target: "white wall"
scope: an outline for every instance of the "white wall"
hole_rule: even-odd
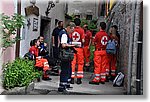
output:
[[[48,5],[48,1],[46,0],[37,0],[35,5],[39,8],[39,15],[40,13],[39,17],[34,16],[36,15],[31,15],[26,18],[27,19],[31,18],[30,19],[30,21],[31,25],[29,29],[28,28],[26,24],[24,29],[22,29],[21,36],[22,38],[24,33],[25,35],[25,39],[21,40],[20,47],[20,54],[21,58],[26,52],[28,52],[30,46],[29,45],[31,40],[37,38],[40,34],[40,26],[41,16],[46,16],[45,13],[46,10]],[[55,19],[61,20],[63,21],[65,20],[64,15],[64,5],[61,1],[58,3],[53,2],[55,3],[55,7],[50,10],[50,15],[49,13],[48,17],[51,18],[51,25],[50,30],[51,28],[50,35],[51,36],[52,31],[55,27]],[[31,5],[29,1],[30,0],[26,1],[24,1],[26,0],[22,1],[22,14],[25,15],[25,13],[24,8]],[[33,18],[38,18],[38,31],[34,31],[34,32],[32,31],[33,27]],[[26,23],[27,25],[27,20]]]
[[[22,37],[22,39],[20,43],[20,53],[21,57],[27,52],[28,52],[30,46],[28,45],[30,45],[30,41],[37,38],[40,34],[40,27],[39,29],[40,25],[40,21],[39,17],[38,17],[34,15],[29,15],[31,16],[26,17],[26,19],[30,19],[31,26],[30,24],[29,30],[26,24],[23,30],[22,28],[21,39]],[[33,31],[33,18],[37,18],[38,20],[38,31]],[[24,23],[27,24],[27,21]]]

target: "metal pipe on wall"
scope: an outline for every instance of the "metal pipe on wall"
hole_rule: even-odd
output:
[[[141,66],[142,62],[142,53],[143,47],[142,49],[143,45],[143,29],[140,27],[143,25],[138,25],[140,26],[138,38],[138,42],[136,43],[138,43],[137,56],[137,63],[136,78],[136,93],[137,95],[141,95],[142,94],[141,91],[141,81],[142,83],[141,78],[141,73],[142,75],[141,71],[142,65]],[[138,5],[141,7],[139,7],[140,11],[139,10],[141,17],[142,15],[143,17],[142,11],[143,11],[142,7],[143,9],[143,4],[142,3]],[[142,18],[140,17],[139,16],[140,20],[142,20],[144,19],[140,19]],[[139,23],[142,24],[144,23]],[[139,21],[141,22],[143,21]]]
[[[16,44],[16,55],[15,56],[16,58],[19,57],[20,49],[20,41],[17,41]],[[17,14],[21,14],[21,0],[17,0]],[[17,37],[20,38],[20,29],[17,29]]]

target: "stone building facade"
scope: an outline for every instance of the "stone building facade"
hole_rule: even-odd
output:
[[[69,15],[79,15],[81,19],[82,18],[85,18],[86,19],[88,15],[88,18],[93,18],[91,19],[96,18],[98,17],[98,0],[91,0],[93,1],[87,0],[70,0],[72,1],[66,0],[68,5],[67,12]],[[91,16],[93,17],[90,17]]]
[[[125,75],[125,82],[124,86],[127,91],[127,94],[137,94],[137,90],[138,92],[140,90],[141,95],[143,92],[143,86],[142,88],[143,78],[142,80],[143,73],[142,69],[143,67],[141,63],[140,67],[141,65],[140,74],[141,76],[139,80],[137,77],[139,73],[139,72],[136,71],[140,69],[137,69],[138,58],[138,45],[140,37],[144,35],[142,35],[143,27],[142,29],[143,22],[142,24],[143,17],[142,19],[143,13],[143,6],[142,1],[128,0],[129,1],[123,0],[119,0],[111,11],[111,14],[108,16],[107,23],[109,27],[108,27],[109,29],[110,25],[117,25],[118,27],[119,32],[120,36],[120,47],[118,61],[118,71],[120,71],[124,73]],[[138,81],[140,83],[140,87],[139,90],[136,88],[138,87],[137,85]],[[140,43],[142,44],[141,40]],[[139,49],[142,50],[142,49],[143,48]],[[142,54],[140,55],[142,56]],[[142,57],[140,58],[142,59]],[[141,61],[142,64],[142,60]]]
[[[47,16],[45,12],[46,12],[48,7],[49,1],[47,0],[35,0],[25,1],[25,0],[21,2],[21,14],[25,16],[26,17],[25,24],[25,25],[21,32],[21,36],[22,40],[20,42],[20,57],[21,57],[26,53],[28,52],[30,45],[30,41],[37,38],[39,35],[43,35],[45,39],[45,41],[48,45],[49,51],[51,54],[51,41],[52,33],[53,29],[57,26],[57,21],[62,20],[60,21],[65,21],[65,5],[64,1],[61,0],[56,2],[56,0],[52,2],[54,3],[52,4],[56,5],[49,10],[49,14]],[[27,15],[26,16],[25,9],[26,8],[33,5],[32,4],[30,1],[36,1],[35,5],[39,10],[38,15],[33,14]],[[51,3],[49,6],[51,7]],[[36,27],[35,29],[33,28]]]

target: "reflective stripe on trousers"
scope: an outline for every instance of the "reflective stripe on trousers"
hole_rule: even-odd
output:
[[[94,74],[97,75],[95,74],[100,74],[101,75],[100,79],[103,81],[107,80],[106,79],[106,70],[107,58],[107,54],[105,50],[100,50],[102,51],[95,51],[94,54]]]
[[[106,73],[101,73],[100,78],[101,81],[104,82],[105,82],[106,78]]]
[[[84,62],[83,49],[84,48],[75,48],[75,49],[77,52],[77,54],[74,54],[74,58],[72,62],[72,76],[70,77],[75,78],[75,73],[76,63],[78,65],[77,72],[77,77],[83,78],[83,75],[78,75],[78,71],[79,73],[82,72],[83,72]]]
[[[100,82],[100,74],[96,74],[93,76],[95,76],[93,80],[91,81],[96,82]]]
[[[78,71],[77,74],[77,78],[83,78],[83,72],[82,71]]]
[[[115,74],[116,71],[115,70],[111,70],[111,76],[116,76],[116,72]]]

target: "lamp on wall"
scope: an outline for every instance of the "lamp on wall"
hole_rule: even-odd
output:
[[[30,2],[33,6],[34,5],[36,4],[36,0],[30,0]]]
[[[55,5],[53,1],[49,1],[48,4],[48,6],[45,12],[45,13],[47,17],[50,12],[51,8],[55,7]]]

